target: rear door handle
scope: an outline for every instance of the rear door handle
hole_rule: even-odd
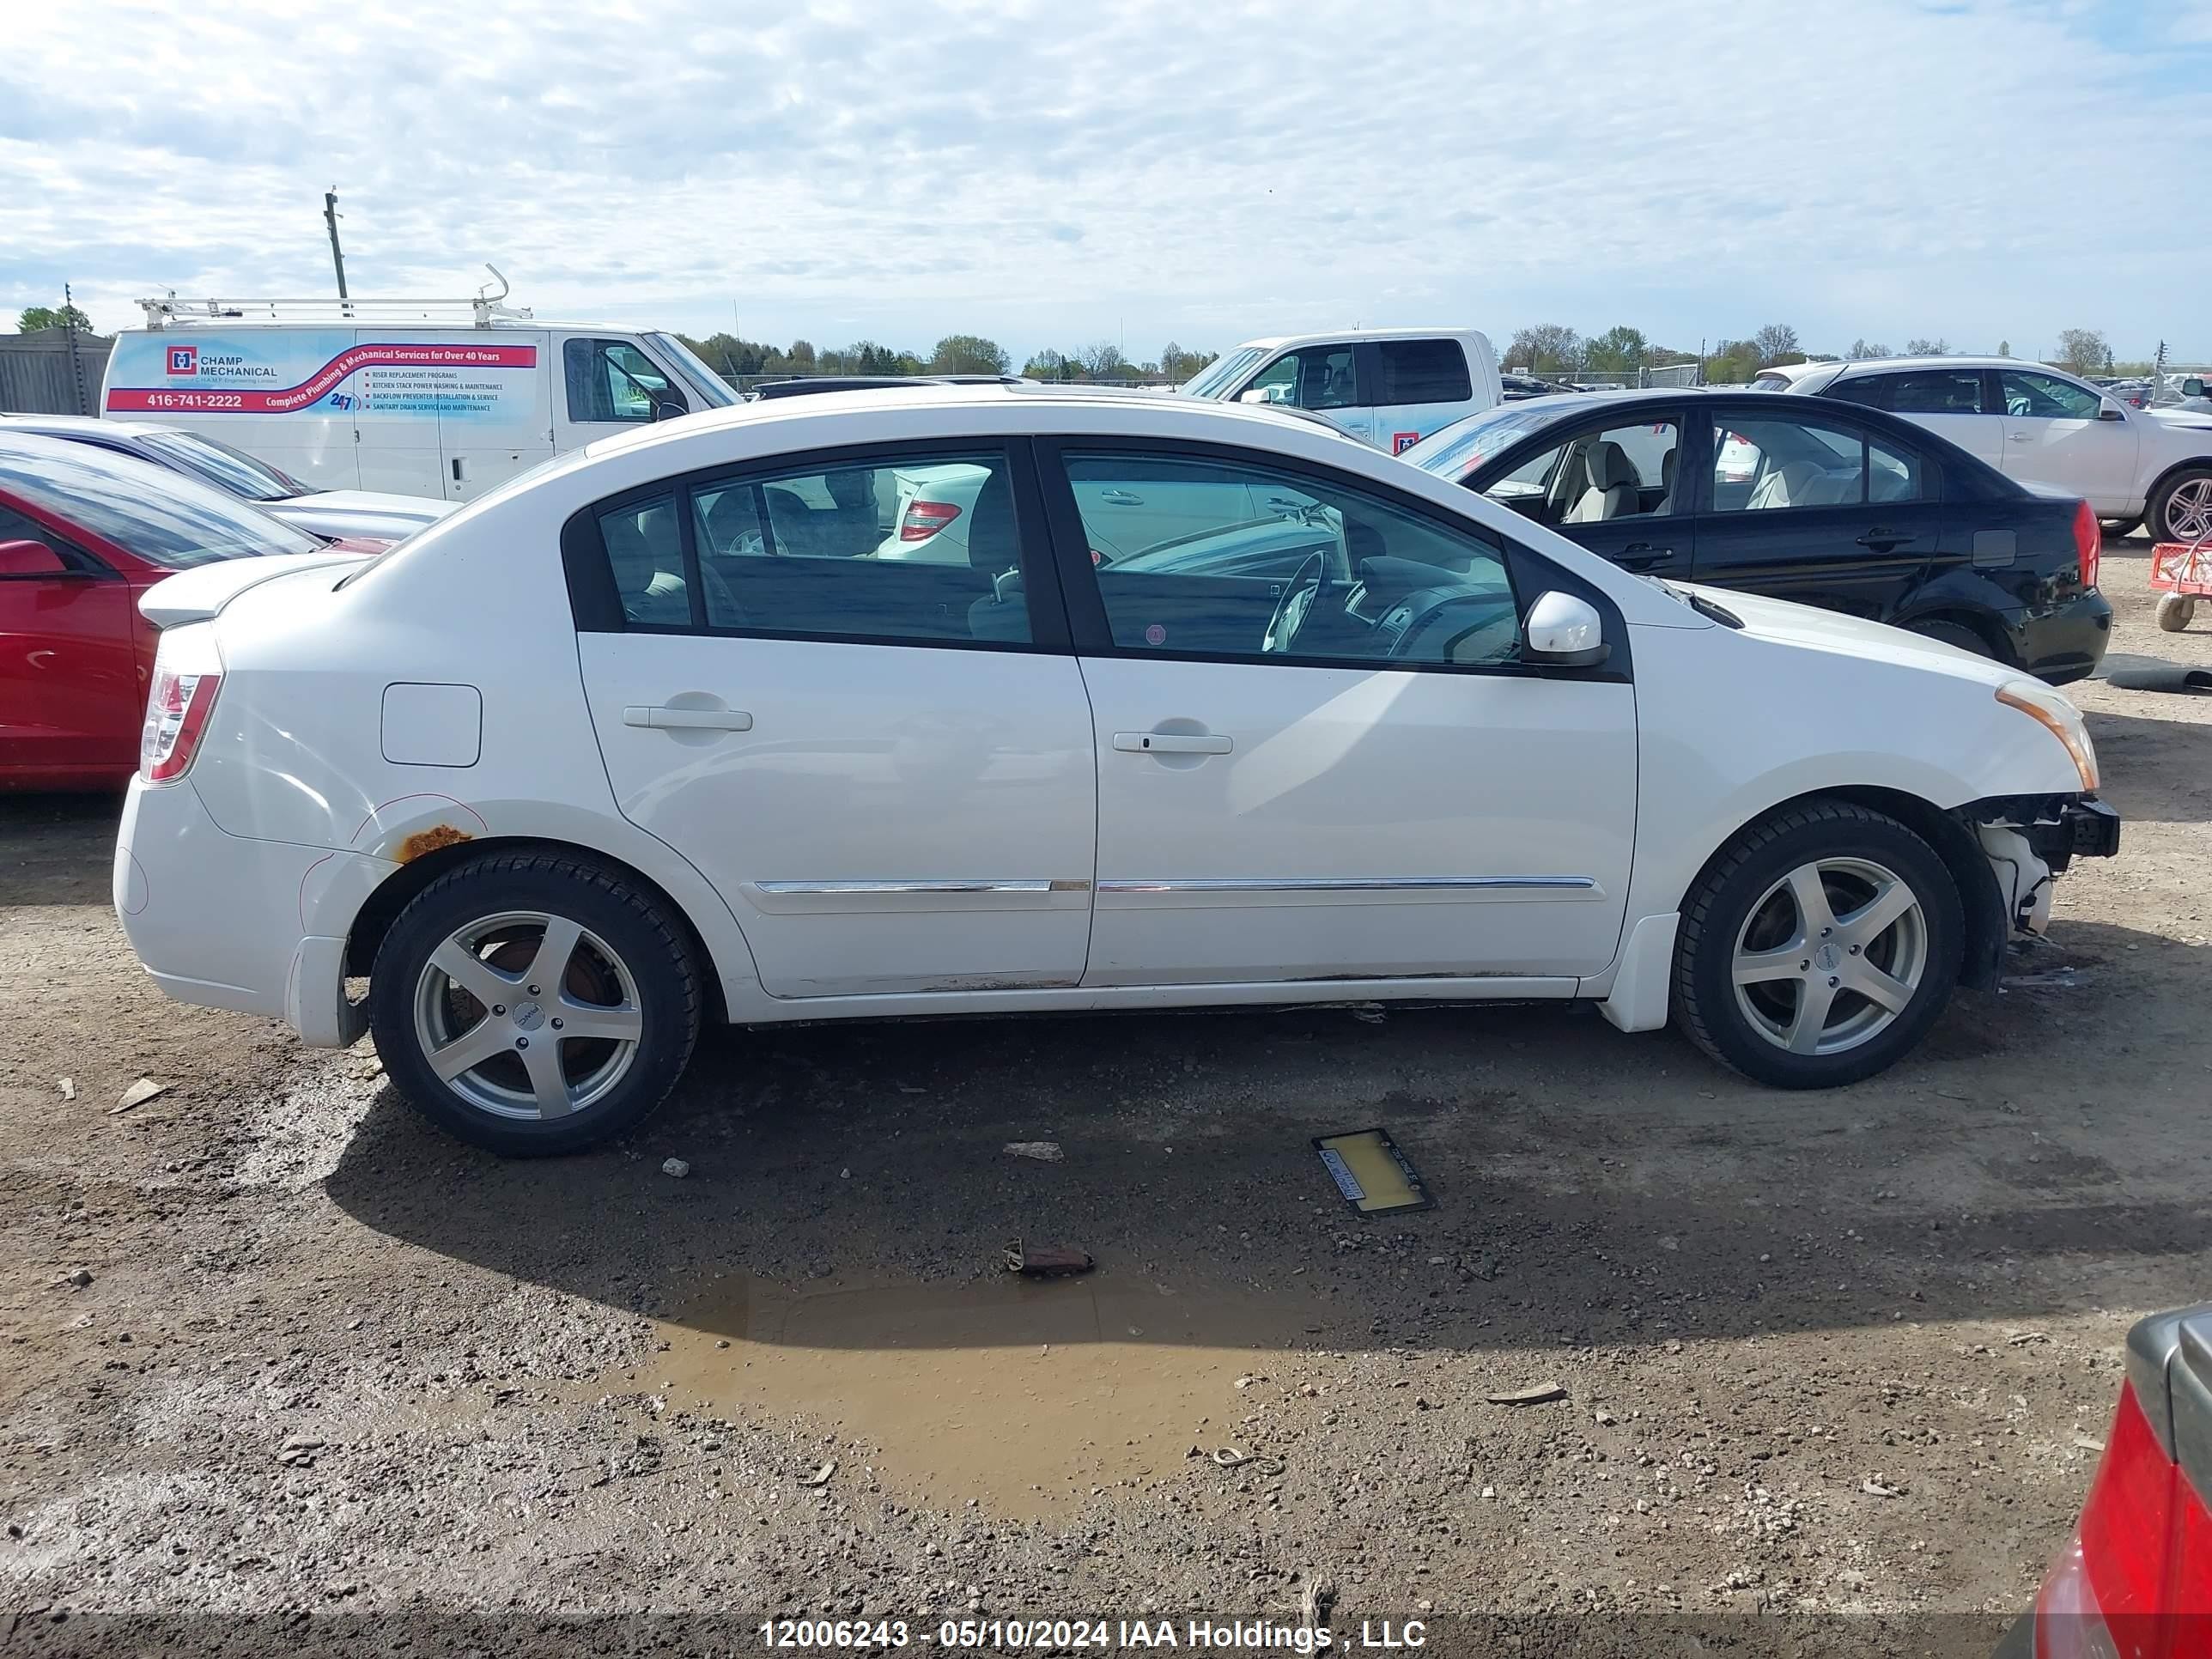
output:
[[[1642,569],[1672,560],[1675,550],[1671,547],[1655,547],[1648,542],[1638,542],[1628,544],[1621,550],[1616,562],[1629,569]]]
[[[1887,551],[1900,547],[1910,546],[1915,538],[1910,534],[1877,526],[1869,530],[1856,538],[1857,544],[1876,550]]]
[[[720,730],[738,732],[751,730],[754,720],[748,711],[724,708],[700,708],[661,705],[658,706],[625,706],[622,720],[627,726],[660,730]]]
[[[1210,755],[1231,753],[1233,747],[1232,739],[1226,735],[1126,732],[1114,733],[1112,743],[1115,751],[1137,753]]]
[[[2034,435],[2030,433],[2013,433],[2008,434],[2010,441],[2021,444],[2030,443],[2034,441]]]

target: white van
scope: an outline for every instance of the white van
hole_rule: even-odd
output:
[[[641,424],[738,400],[721,380],[669,332],[538,321],[527,309],[507,307],[500,296],[449,301],[144,300],[146,326],[118,332],[102,388],[101,413],[110,420],[154,420],[217,437],[323,490],[356,489],[466,501],[551,455]]]
[[[1497,406],[1502,399],[1502,384],[1492,343],[1481,331],[1461,329],[1392,328],[1275,337],[1248,342],[1224,353],[1178,389],[1182,394],[1217,400],[1284,404],[1311,411],[1369,444],[1395,454],[1454,420]]]

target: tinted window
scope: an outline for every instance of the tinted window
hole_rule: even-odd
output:
[[[277,469],[224,443],[193,433],[156,431],[143,434],[140,441],[147,449],[244,499],[258,501],[281,501],[307,493],[307,487]]]
[[[1030,638],[1009,471],[1003,456],[957,454],[843,465],[707,482],[628,501],[598,514],[601,537],[627,621],[643,627],[705,627],[775,635],[828,636],[896,641],[1027,643]]]
[[[113,455],[84,445],[57,441],[37,454],[0,447],[0,484],[35,507],[100,536],[151,563],[169,568],[180,568],[233,557],[318,551],[326,544],[188,474],[168,471],[133,458]]]
[[[2096,419],[2103,400],[2094,392],[2050,375],[2025,371],[2001,371],[2000,387],[2008,415],[2016,417]]]
[[[1519,465],[1509,477],[1493,482],[1484,493],[1547,525],[1566,526],[1664,514],[1674,510],[1680,426],[1672,417],[1581,432]]]
[[[1446,339],[1382,342],[1378,347],[1381,366],[1381,387],[1374,402],[1382,405],[1468,401],[1474,395],[1464,352],[1458,341]]]
[[[1860,503],[1865,499],[1865,445],[1856,428],[1813,420],[1732,415],[1715,426],[1714,506],[1717,511],[1765,511]]]
[[[1471,531],[1461,532],[1358,489],[1261,465],[1101,453],[1066,457],[1066,476],[1094,552],[1096,581],[1115,646],[1141,653],[1219,656],[1259,662],[1365,662],[1403,665],[1504,664],[1517,655],[1518,616],[1498,549]],[[1150,513],[1159,538],[1147,541],[1115,506]],[[1114,539],[1128,550],[1108,559],[1100,544]]]
[[[1920,370],[1881,377],[1889,389],[1888,409],[1905,415],[1970,415],[1987,412],[1984,395],[1984,377],[1977,369]]]
[[[571,338],[563,343],[563,362],[568,416],[572,422],[651,422],[659,405],[680,413],[689,409],[682,389],[671,385],[666,375],[635,345],[618,340]]]
[[[1832,399],[1880,409],[1888,408],[1889,384],[1896,377],[1872,375],[1840,379],[1829,386],[1824,395]]]
[[[1358,402],[1355,349],[1350,344],[1313,346],[1279,356],[1262,371],[1247,390],[1266,392],[1266,401],[1314,410],[1350,406]]]

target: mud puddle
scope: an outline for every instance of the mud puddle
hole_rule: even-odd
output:
[[[1069,1508],[1098,1487],[1181,1476],[1193,1446],[1257,1450],[1243,1420],[1275,1389],[1238,1389],[1238,1378],[1275,1372],[1264,1361],[1325,1345],[1322,1308],[1316,1300],[1096,1277],[1047,1282],[1016,1279],[953,1285],[894,1285],[797,1291],[732,1274],[660,1328],[669,1346],[637,1375],[664,1382],[670,1407],[728,1416],[742,1409],[803,1416],[882,1449],[868,1459],[888,1484],[930,1505],[951,1509],[972,1498],[995,1513],[1024,1518]]]

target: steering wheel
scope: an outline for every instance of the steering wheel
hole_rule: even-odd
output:
[[[1261,647],[1264,653],[1285,653],[1291,649],[1324,584],[1324,556],[1318,551],[1308,555],[1285,588],[1267,625]]]

